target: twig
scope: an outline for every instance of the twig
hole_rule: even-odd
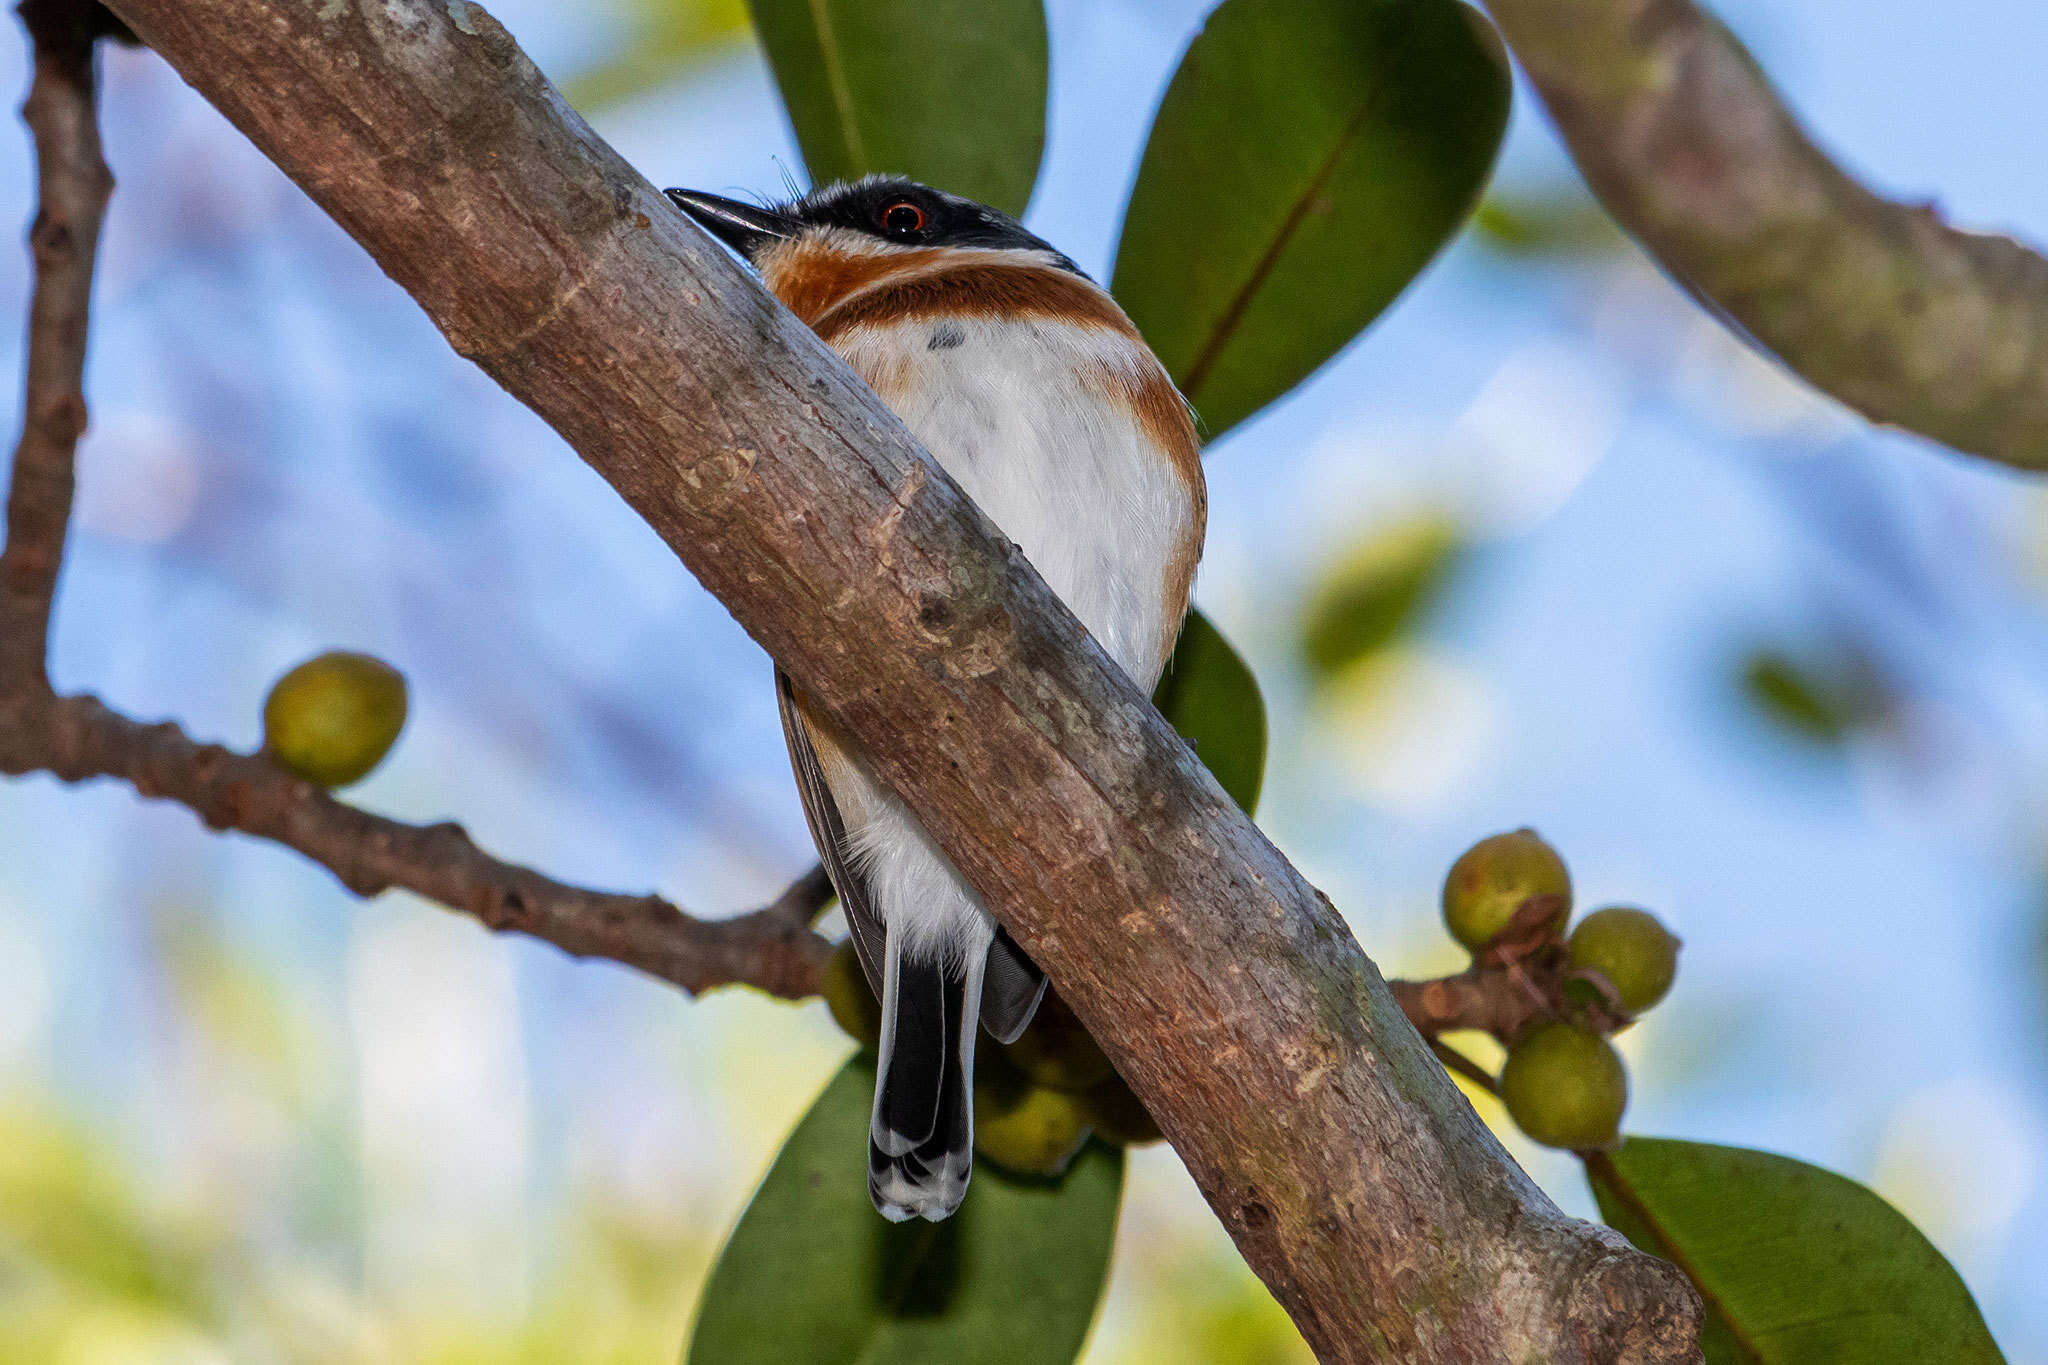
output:
[[[1611,987],[1603,992],[1589,973],[1572,969],[1562,945],[1554,942],[1521,945],[1512,957],[1483,956],[1466,970],[1441,978],[1422,980],[1393,979],[1387,983],[1402,1011],[1426,1039],[1457,1029],[1483,1031],[1510,1045],[1537,1021],[1573,1014],[1585,1016],[1588,1022],[1609,1030],[1622,1026],[1627,1018],[1611,995]],[[1580,981],[1593,990],[1568,999],[1567,986]]]
[[[360,896],[401,888],[477,918],[493,930],[517,932],[544,940],[575,956],[610,958],[696,993],[726,984],[745,984],[787,999],[817,994],[832,945],[809,926],[832,895],[822,870],[813,867],[767,907],[725,921],[694,918],[660,897],[599,892],[573,887],[486,854],[455,824],[410,825],[359,810],[288,774],[266,758],[195,741],[174,723],[143,724],[116,713],[91,696],[48,697],[27,709],[25,733],[7,735],[3,768],[10,773],[47,771],[70,783],[104,776],[126,781],[145,797],[173,800],[190,808],[211,828],[237,830],[290,847],[325,867]]]
[[[0,720],[26,697],[49,691],[45,661],[50,612],[73,495],[74,451],[87,419],[82,383],[92,280],[101,220],[113,184],[101,151],[95,106],[93,6],[70,0],[25,0],[18,11],[34,45],[34,76],[22,113],[35,143],[39,204],[30,232],[35,277],[29,315],[22,429],[11,472],[5,548],[0,553]]]
[[[1851,178],[1808,138],[1749,54],[1724,26],[1690,0],[1492,0],[1489,8],[1605,206],[1658,260],[1716,311],[1810,382],[1872,419],[1915,431],[1968,453],[2028,469],[2048,469],[2048,260],[2008,237],[1961,231],[1944,223],[1932,205],[1887,202]]]
[[[1463,1076],[1491,1094],[1498,1094],[1498,1081],[1492,1074],[1460,1050],[1432,1036],[1429,1040],[1432,1049],[1450,1070]]]

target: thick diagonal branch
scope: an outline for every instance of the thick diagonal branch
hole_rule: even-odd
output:
[[[1326,1361],[1612,1361],[1696,1360],[1697,1302],[1676,1270],[1553,1208],[1465,1105],[1334,911],[1259,833],[1029,567],[852,374],[582,123],[484,10],[464,0],[313,4],[300,0],[114,0],[115,10],[355,236],[463,352],[552,424],[634,507],[848,735],[1053,978],[1161,1123],[1239,1246]]]
[[[1542,97],[1592,187],[1622,226],[1708,305],[1810,382],[1873,420],[1912,430],[1963,451],[2027,469],[2048,469],[2048,259],[2007,237],[1962,231],[1946,224],[1932,206],[1882,200],[1849,176],[1808,138],[1755,62],[1726,28],[1691,0],[1490,0],[1488,8]]]

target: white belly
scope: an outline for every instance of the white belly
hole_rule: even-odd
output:
[[[1179,602],[1168,603],[1169,569],[1198,534],[1196,497],[1126,407],[1080,381],[1076,360],[1119,366],[1150,362],[1120,335],[1051,321],[918,321],[851,330],[834,345],[872,384],[947,472],[1018,547],[1117,663],[1147,692],[1156,684],[1178,626]],[[974,954],[985,949],[994,928],[979,903],[900,804],[880,788],[863,768],[852,774],[829,774],[850,835],[866,864],[878,914],[916,950]],[[907,389],[887,381],[905,373],[918,377]]]
[[[1147,690],[1155,683],[1177,621],[1167,621],[1167,565],[1182,552],[1192,529],[1193,507],[1188,488],[1124,405],[1093,391],[1076,377],[1076,362],[1132,364],[1133,342],[1100,330],[1042,320],[1003,323],[918,321],[848,333],[838,344],[856,370],[868,375],[916,374],[914,386],[885,388],[881,394],[941,465],[1007,535],[1125,671]],[[958,344],[933,346],[955,336]]]

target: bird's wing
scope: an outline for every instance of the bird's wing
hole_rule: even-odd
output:
[[[1047,990],[1047,976],[1004,929],[999,926],[989,950],[981,997],[979,1018],[984,1028],[1000,1042],[1007,1044],[1016,1041],[1033,1017]]]
[[[886,944],[885,927],[875,911],[866,878],[855,868],[843,820],[826,780],[790,677],[778,667],[774,673],[781,719],[806,818],[822,862],[842,904],[855,952],[878,999],[884,992]],[[979,1013],[980,1022],[1002,1043],[1014,1042],[1032,1018],[1046,990],[1046,975],[1000,926],[989,951]]]
[[[883,924],[874,912],[870,891],[864,876],[853,866],[852,852],[842,818],[826,780],[803,714],[796,701],[792,680],[777,666],[775,679],[779,708],[787,744],[808,825],[821,860],[841,902],[855,951],[872,989],[879,999],[883,991],[886,940]]]

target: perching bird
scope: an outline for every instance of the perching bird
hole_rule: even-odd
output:
[[[1116,302],[1063,255],[998,211],[903,179],[867,177],[766,209],[695,191],[668,190],[674,202],[753,265],[769,289],[851,365],[1028,559],[1120,666],[1148,692],[1157,682],[1178,634],[1205,528],[1205,491],[1192,415],[1168,375]],[[776,671],[785,734],[814,840],[843,905],[859,961],[883,1003],[878,1082],[870,1126],[869,1189],[877,1210],[892,1220],[945,1218],[960,1204],[972,1171],[972,1070],[977,1022],[1004,1043],[1021,1034],[1045,992],[1045,976],[997,924],[903,805],[876,780],[853,746]]]

